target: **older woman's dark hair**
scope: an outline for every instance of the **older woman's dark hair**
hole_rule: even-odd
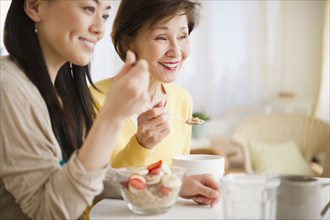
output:
[[[82,67],[65,63],[61,68],[55,80],[55,86],[52,82],[46,64],[35,30],[35,24],[26,14],[24,10],[24,0],[12,0],[6,19],[4,29],[4,43],[11,59],[16,62],[25,74],[38,89],[46,104],[49,112],[53,131],[61,147],[64,161],[67,161],[75,150],[81,147],[84,137],[88,132],[96,115],[92,97],[89,90],[86,78],[92,83],[88,66]],[[58,97],[60,97],[62,104],[60,102]]]
[[[197,1],[189,0],[122,0],[115,18],[113,25],[111,37],[115,48],[121,59],[124,61],[126,56],[126,52],[127,48],[123,45],[129,42],[123,42],[128,39],[136,36],[138,31],[144,24],[149,23],[150,27],[156,23],[165,19],[171,19],[179,13],[187,16],[189,33],[190,34],[193,30],[198,22],[200,5]]]

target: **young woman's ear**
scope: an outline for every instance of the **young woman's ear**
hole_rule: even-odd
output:
[[[24,0],[24,10],[27,15],[31,20],[35,22],[39,22],[41,19],[41,15],[40,10],[41,12],[40,8],[42,0]]]

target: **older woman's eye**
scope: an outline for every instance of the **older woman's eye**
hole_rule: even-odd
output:
[[[93,13],[95,12],[95,8],[91,6],[88,6],[84,8],[86,10]]]
[[[157,39],[155,40],[167,40],[166,37],[160,36],[155,38]]]
[[[180,39],[185,39],[189,37],[187,36],[189,35],[185,34],[181,36]]]

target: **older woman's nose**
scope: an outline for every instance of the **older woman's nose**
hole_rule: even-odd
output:
[[[167,56],[175,57],[179,57],[182,56],[182,49],[180,45],[179,46],[178,42],[174,41],[172,41],[169,46],[169,48],[167,52]]]

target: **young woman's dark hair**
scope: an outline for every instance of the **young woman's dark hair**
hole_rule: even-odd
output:
[[[27,76],[38,89],[46,103],[52,123],[52,128],[61,147],[64,161],[68,160],[75,149],[80,148],[83,142],[84,137],[91,128],[92,122],[96,115],[94,107],[94,103],[87,84],[87,79],[92,84],[89,68],[89,66],[80,67],[66,62],[59,71],[54,86],[52,83],[35,30],[35,24],[26,14],[24,10],[24,0],[13,0],[7,15],[4,30],[4,43],[12,61],[17,63]]]
[[[190,34],[193,30],[198,22],[200,5],[197,1],[191,0],[138,0],[134,1],[130,0],[122,0],[121,4],[119,8],[113,23],[112,32],[111,36],[115,49],[123,61],[125,60],[127,48],[126,49],[124,45],[128,43],[130,37],[135,37],[138,31],[146,22],[150,23],[150,28],[156,23],[164,19],[169,19],[173,18],[176,14],[182,12],[182,14],[187,16],[189,33]]]

